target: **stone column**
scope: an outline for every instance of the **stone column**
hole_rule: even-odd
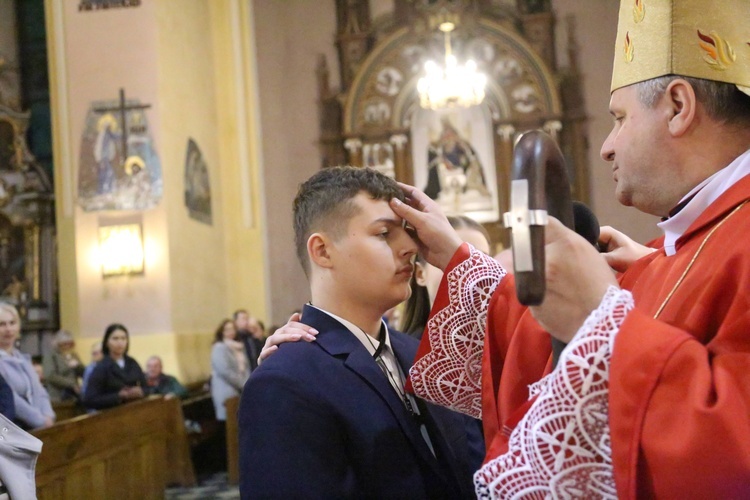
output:
[[[350,138],[345,140],[344,145],[345,150],[346,148],[348,159],[348,164],[353,166],[362,167],[363,165],[363,156],[362,147],[363,145],[361,139],[357,138]]]
[[[406,134],[397,134],[390,137],[389,142],[394,146],[395,174],[397,180],[409,184],[413,184],[413,170],[408,168],[408,164],[406,152],[407,145],[409,140]]]

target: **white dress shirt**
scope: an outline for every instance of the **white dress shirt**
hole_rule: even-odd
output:
[[[404,390],[405,376],[397,360],[391,345],[388,328],[385,322],[381,320],[381,329],[384,338],[382,341],[384,345],[376,359],[375,356],[381,341],[373,338],[356,325],[349,321],[314,305],[308,304],[333,318],[345,326],[362,344],[375,359],[392,387],[409,411],[415,416],[419,416],[420,412],[413,396]],[[421,422],[420,431],[433,456],[435,452],[425,425]]]
[[[664,247],[667,257],[676,254],[675,246],[677,241],[692,224],[713,202],[738,181],[750,173],[750,149],[737,158],[727,166],[706,179],[690,191],[681,201],[692,198],[683,209],[673,216],[664,221],[657,224],[665,233]]]

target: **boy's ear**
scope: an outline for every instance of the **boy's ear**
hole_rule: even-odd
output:
[[[691,85],[683,79],[678,78],[670,82],[665,92],[666,101],[670,109],[669,130],[673,137],[678,137],[684,135],[693,123],[695,118],[697,103],[695,92]]]
[[[307,245],[307,251],[312,264],[319,267],[326,268],[331,268],[333,264],[330,253],[331,242],[327,235],[320,233],[314,233],[308,238]]]
[[[426,287],[426,276],[425,265],[420,262],[415,262],[415,281],[419,286]]]

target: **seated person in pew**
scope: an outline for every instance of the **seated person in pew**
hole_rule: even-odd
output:
[[[79,382],[79,378],[83,376],[85,368],[82,362],[74,350],[75,344],[73,337],[67,330],[59,330],[55,335],[53,341],[53,351],[43,356],[42,365],[45,384],[52,402],[57,402],[80,398],[81,391]]]
[[[27,429],[32,429],[48,427],[54,423],[56,417],[51,405],[49,396],[32,364],[29,356],[15,348],[15,343],[19,336],[21,326],[19,314],[15,307],[5,302],[0,302],[0,374],[10,387],[12,391],[17,424]]]
[[[180,384],[178,380],[173,376],[163,373],[162,359],[155,355],[148,358],[146,365],[146,383],[144,387],[145,392],[149,395],[154,394],[160,394],[166,397],[175,397],[182,398],[187,396],[188,392],[186,388]]]
[[[102,349],[102,341],[97,341],[92,344],[91,349],[91,360],[89,364],[85,367],[82,378],[81,387],[81,397],[85,394],[87,384],[91,374],[99,361],[103,358]]]
[[[102,344],[103,359],[96,364],[87,385],[83,403],[89,409],[99,410],[114,407],[127,402],[140,399],[144,397],[145,378],[141,368],[135,360],[127,355],[129,343],[129,335],[125,326],[116,323],[109,325],[106,329]]]
[[[298,256],[310,283],[312,301],[303,309],[302,320],[319,332],[315,342],[284,343],[250,377],[242,393],[239,412],[240,490],[242,498],[337,498],[358,497],[461,498],[473,496],[472,475],[475,461],[469,456],[469,446],[460,415],[428,404],[404,392],[403,384],[419,341],[386,327],[381,318],[386,311],[409,297],[416,244],[388,204],[392,197],[404,198],[394,180],[370,169],[342,167],[322,169],[301,186],[294,203],[295,237]]]

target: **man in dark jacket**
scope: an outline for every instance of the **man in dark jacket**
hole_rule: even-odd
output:
[[[417,347],[417,340],[387,328],[381,317],[390,308],[408,298],[416,245],[388,204],[390,198],[403,196],[395,181],[372,170],[356,168],[331,168],[322,170],[301,186],[294,205],[297,252],[311,286],[311,302],[303,310],[302,321],[319,331],[316,342],[285,343],[253,373],[243,390],[239,414],[240,438],[240,486],[242,498],[460,498],[473,496],[472,474],[475,463],[471,457],[461,415],[431,406],[404,392],[404,381]]]

